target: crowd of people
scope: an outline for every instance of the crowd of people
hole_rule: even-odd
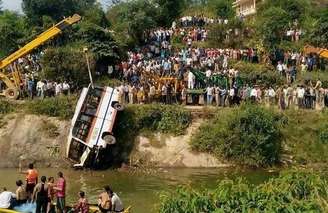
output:
[[[173,28],[168,30],[160,29],[149,32],[145,45],[137,50],[128,52],[128,59],[120,64],[117,68],[124,83],[117,88],[120,93],[120,99],[122,103],[149,103],[158,102],[166,104],[176,103],[191,104],[204,104],[222,106],[227,106],[238,104],[243,101],[250,100],[261,103],[272,104],[278,104],[281,109],[284,109],[294,105],[300,108],[317,109],[327,106],[327,89],[323,87],[322,83],[319,79],[314,87],[311,82],[303,85],[292,86],[296,80],[299,66],[302,72],[311,71],[316,67],[316,58],[312,55],[305,55],[298,52],[287,51],[275,57],[277,72],[286,78],[286,82],[285,86],[278,87],[257,85],[247,85],[241,82],[239,76],[241,71],[234,68],[230,65],[231,61],[244,61],[252,63],[259,63],[261,60],[257,48],[234,49],[206,48],[195,47],[190,43],[187,42],[186,48],[172,48],[171,41],[176,32],[182,32],[186,29],[193,31],[195,26],[200,27],[208,23],[202,19],[195,17],[185,17],[181,19],[181,28]],[[196,94],[190,91],[196,89],[201,90]]]
[[[193,27],[195,26],[199,27],[203,27],[206,25],[217,23],[220,24],[228,24],[228,19],[218,18],[211,18],[204,16],[184,16],[179,19],[179,23],[181,27],[185,27],[185,28],[189,27]],[[173,21],[172,28],[174,28],[176,27],[176,23],[174,22]]]
[[[17,188],[15,193],[9,191],[4,186],[0,195],[0,208],[5,209],[13,209],[20,212],[26,212],[45,213],[54,212],[54,208],[56,208],[56,212],[61,213],[89,213],[90,205],[84,191],[79,192],[76,204],[70,207],[66,206],[66,180],[62,172],[58,172],[58,177],[56,181],[54,177],[41,176],[39,183],[39,172],[35,169],[33,164],[29,164],[29,169],[23,172],[20,165],[20,173],[26,175],[26,184],[24,184],[22,180],[17,180],[16,183]],[[124,212],[124,208],[121,200],[117,194],[108,186],[105,186],[99,197],[97,207],[102,213]]]
[[[63,82],[58,82],[47,80],[37,80],[34,76],[29,74],[25,74],[22,80],[21,89],[22,92],[23,90],[23,95],[28,97],[32,99],[35,97],[41,98],[58,96],[61,95],[68,95],[70,92],[71,87],[70,84],[65,81]]]

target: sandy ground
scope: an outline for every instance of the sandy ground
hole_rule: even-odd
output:
[[[223,163],[216,158],[206,153],[199,153],[192,151],[190,146],[188,142],[191,140],[192,135],[195,131],[201,124],[201,120],[196,120],[187,130],[186,134],[181,136],[174,137],[161,134],[156,134],[152,136],[144,137],[146,136],[139,136],[137,139],[137,143],[134,151],[131,157],[133,163],[137,163],[141,162],[149,166],[158,167],[190,167],[199,168],[204,167],[208,168],[215,167],[227,167],[231,165]]]
[[[19,114],[11,114],[2,119],[4,123],[0,130],[0,168],[9,167],[17,167],[20,160],[25,167],[28,163],[32,162],[36,163],[39,167],[63,167],[68,165],[63,159],[63,155],[65,150],[68,128],[69,130],[69,122],[64,121],[60,121],[54,118],[50,118],[42,116]]]

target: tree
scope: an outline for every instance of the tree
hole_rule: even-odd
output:
[[[180,15],[182,11],[185,7],[186,5],[186,1],[184,0],[156,0],[155,3],[157,3],[160,11],[159,19],[158,21],[161,26],[170,26],[175,19],[180,16]]]
[[[75,88],[79,88],[85,86],[89,84],[89,79],[85,56],[82,48],[84,45],[82,42],[77,44],[72,44],[68,46],[60,47],[51,47],[46,50],[44,55],[41,59],[41,62],[43,69],[44,76],[43,77],[49,80],[53,80],[59,82],[67,81]],[[92,58],[90,58],[91,64],[91,69],[94,70],[95,64],[95,60]]]
[[[158,26],[158,14],[160,14],[159,8],[153,2],[149,0],[138,0],[134,1],[125,1],[119,4],[115,5],[108,10],[107,16],[111,23],[116,35],[116,38],[121,44],[130,46],[132,47],[143,42],[144,40],[144,32],[157,26]]]
[[[26,29],[25,22],[24,18],[17,13],[16,12],[8,11],[7,10],[0,14],[0,57],[4,57],[18,49],[18,48],[24,39],[24,37],[26,33]]]
[[[216,13],[220,18],[229,19],[234,17],[235,15],[235,11],[233,7],[232,6],[233,1],[231,0],[213,0],[209,2],[209,5],[213,5],[213,6],[215,9]]]
[[[291,23],[291,19],[289,16],[287,12],[279,7],[272,7],[264,11],[258,18],[259,21],[257,25],[258,26],[258,30],[261,34],[263,38],[264,44],[268,49],[272,49],[280,44],[289,26],[290,21]]]
[[[288,16],[293,20],[303,21],[306,17],[310,11],[309,8],[311,8],[311,5],[309,0],[266,0],[260,5],[259,12],[262,13],[269,9],[273,7],[278,7],[288,12]]]
[[[111,32],[95,24],[88,22],[84,22],[86,23],[81,24],[81,28],[77,33],[77,37],[79,37],[86,45],[93,54],[94,58],[96,61],[97,70],[100,70],[101,72],[105,72],[108,65],[114,65],[120,58],[119,47],[116,42],[113,38]]]
[[[309,42],[315,46],[319,47],[328,48],[328,9],[326,9],[320,13],[318,17],[318,19],[314,27],[312,32],[310,32],[309,41]]]
[[[96,0],[59,0],[61,1],[55,0],[23,0],[22,5],[23,10],[26,15],[31,23],[41,26],[42,24],[42,16],[48,16],[57,22],[61,20],[65,17],[73,15],[75,13],[82,13],[85,9],[93,6]]]

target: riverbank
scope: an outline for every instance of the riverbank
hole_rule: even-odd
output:
[[[234,108],[224,108],[193,106],[141,105],[128,105],[123,113],[119,116],[116,128],[117,145],[113,149],[114,156],[117,160],[115,167],[120,167],[122,163],[128,166],[140,168],[176,167],[197,168],[228,167],[235,164],[210,153],[192,151],[190,144],[191,139],[203,124],[211,124],[214,115],[222,116],[232,112]],[[16,168],[21,159],[24,165],[32,161],[39,167],[66,168],[72,166],[65,158],[67,136],[70,126],[69,115],[64,113],[71,112],[74,105],[71,98],[65,98],[46,100],[46,106],[42,105],[42,101],[36,101],[8,106],[1,108],[2,113],[0,117],[0,151],[1,157],[0,168]],[[281,165],[286,166],[308,167],[327,164],[328,156],[327,130],[328,124],[327,111],[312,111],[291,109],[282,112],[272,107],[271,110],[285,117],[282,132],[284,138],[282,142]],[[68,104],[62,103],[66,100],[72,108],[68,108]],[[48,106],[52,110],[45,110]]]

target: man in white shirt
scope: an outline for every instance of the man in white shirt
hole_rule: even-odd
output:
[[[0,193],[0,208],[9,209],[11,206],[13,199],[17,196],[13,193],[6,190],[8,189],[4,188],[3,187],[3,191],[4,192]]]
[[[301,108],[303,107],[304,100],[305,90],[303,86],[299,86],[301,87],[298,87],[296,92],[297,96],[297,99],[298,107]]]
[[[121,200],[117,194],[113,192],[111,196],[112,208],[113,212],[123,212],[124,210],[123,204]]]
[[[251,89],[251,93],[250,94],[252,102],[255,102],[257,98],[257,91],[255,87]]]
[[[278,70],[279,74],[282,74],[283,73],[283,69],[284,69],[282,64],[279,60],[277,67],[277,72]]]
[[[212,105],[214,90],[215,89],[211,86],[208,86],[206,90],[207,94],[207,105]]]
[[[65,81],[62,86],[63,93],[66,95],[70,94],[69,93],[70,87],[70,85]]]
[[[63,87],[62,83],[58,83],[55,88],[55,92],[56,96],[60,95],[62,92]]]
[[[270,87],[268,91],[269,102],[270,104],[274,104],[276,93],[272,87]]]
[[[194,89],[195,79],[195,75],[190,71],[189,70],[188,77],[188,89]]]

